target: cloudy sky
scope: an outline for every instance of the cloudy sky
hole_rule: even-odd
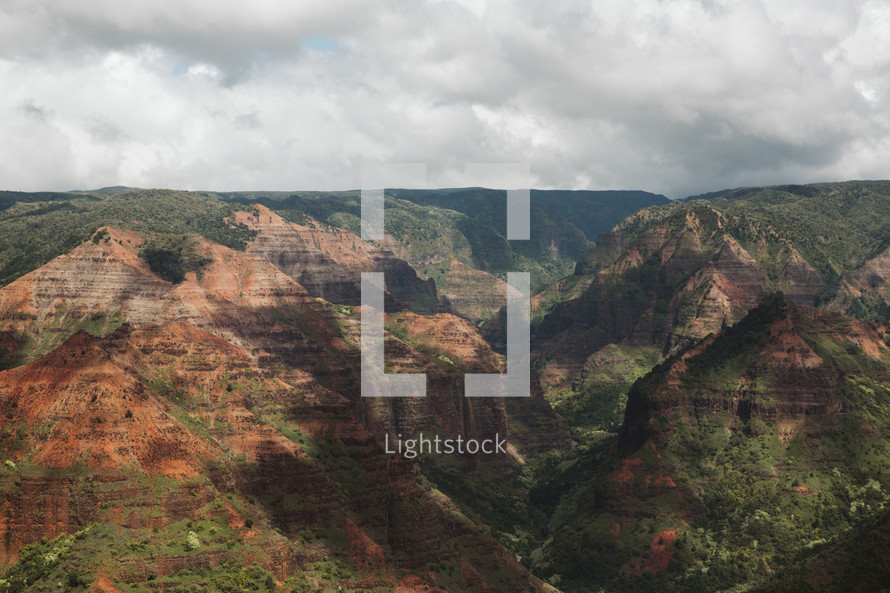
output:
[[[21,190],[93,188],[115,184],[198,189],[345,189],[358,187],[364,162],[426,162],[431,186],[467,186],[462,173],[466,162],[528,162],[536,188],[643,189],[675,197],[741,185],[890,177],[890,3],[885,1],[671,0],[543,2],[539,0],[327,0],[323,1],[147,0],[0,0],[0,188]]]

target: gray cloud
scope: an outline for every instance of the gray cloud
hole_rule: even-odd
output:
[[[357,188],[361,164],[367,161],[427,161],[433,185],[460,185],[465,162],[529,162],[537,187],[638,188],[679,196],[735,185],[888,177],[890,118],[886,115],[890,82],[890,6],[882,1],[785,3],[760,0],[594,1],[590,2],[358,0],[313,3],[267,0],[246,4],[231,0],[133,1],[6,0],[0,6],[0,132],[6,140],[0,152],[3,186],[14,189],[63,189],[117,184],[214,189]]]
[[[25,100],[20,104],[19,109],[20,112],[28,117],[41,121],[45,121],[48,115],[44,109],[37,105],[31,100]]]

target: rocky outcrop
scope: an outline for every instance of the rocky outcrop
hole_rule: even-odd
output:
[[[194,251],[211,262],[199,274],[191,273],[177,286],[155,277],[136,251],[142,241],[137,235],[109,229],[109,239],[98,243],[86,242],[73,251],[0,290],[0,315],[9,331],[27,332],[32,338],[62,340],[80,327],[84,318],[102,321],[94,331],[102,332],[111,316],[140,328],[184,321],[233,345],[250,351],[261,368],[283,363],[290,373],[301,373],[305,376],[284,376],[284,381],[303,381],[307,375],[355,403],[382,441],[384,428],[409,433],[438,426],[450,434],[507,434],[503,401],[470,401],[463,399],[463,372],[497,372],[502,364],[472,324],[446,313],[428,317],[403,312],[404,326],[417,344],[447,351],[456,360],[438,360],[435,352],[422,352],[393,339],[388,344],[387,360],[394,372],[427,372],[431,397],[419,402],[374,404],[362,399],[359,392],[358,357],[359,329],[355,318],[333,310],[311,296],[301,285],[254,252],[245,253],[200,240]],[[270,215],[272,223],[293,231],[289,223]],[[77,270],[76,275],[65,271],[69,264]]]
[[[882,336],[866,324],[832,313],[798,306],[778,293],[766,300],[737,325],[667,361],[659,371],[635,384],[630,393],[622,435],[622,441],[638,443],[650,439],[662,445],[671,438],[670,422],[666,423],[656,419],[696,418],[704,415],[719,414],[731,419],[730,423],[759,419],[766,422],[795,421],[829,416],[838,418],[852,410],[855,404],[843,397],[844,365],[833,360],[832,351],[823,341],[836,343],[841,350],[886,360],[890,354]]]
[[[422,316],[407,312],[394,314],[395,321],[404,326],[409,339],[420,344],[428,344],[442,349],[446,355],[453,358],[460,363],[470,372],[493,372],[504,365],[503,357],[496,355],[471,322],[451,314],[444,313],[435,315]]]
[[[153,275],[147,264],[139,258],[137,251],[141,238],[134,244],[132,233],[111,231],[110,239],[97,243],[85,242],[68,254],[57,257],[47,264],[0,289],[0,321],[5,329],[23,329],[22,322],[36,321],[45,326],[60,325],[62,316],[78,318],[97,312],[120,313],[133,323],[155,323],[160,319],[167,303],[165,298],[173,286]]]
[[[438,291],[451,309],[470,319],[486,319],[506,305],[506,282],[494,275],[484,271],[473,268],[454,258],[450,258],[447,271],[439,282]]]
[[[867,260],[858,268],[843,275],[840,280],[840,287],[835,297],[828,306],[829,309],[841,312],[847,312],[856,300],[863,301],[868,304],[872,302],[885,303],[890,303],[890,247],[872,258]]]
[[[743,219],[730,217],[707,205],[698,204],[672,213],[641,231],[634,227],[641,223],[633,217],[603,237],[594,252],[577,266],[576,274],[590,274],[592,278],[584,293],[557,306],[543,319],[535,338],[535,355],[549,361],[541,376],[546,383],[558,383],[580,372],[590,355],[608,344],[626,344],[659,348],[665,356],[737,322],[760,301],[777,290],[787,290],[787,297],[799,304],[815,305],[823,298],[826,288],[818,273],[794,248],[780,241],[772,231]],[[545,290],[542,300],[550,299]]]
[[[801,255],[794,247],[787,247],[777,259],[776,267],[778,271],[776,286],[781,291],[795,303],[814,307],[822,304],[822,296],[827,292],[828,288],[818,273]]]
[[[486,553],[469,556],[462,546],[443,553],[445,542],[457,538],[472,549],[498,550],[498,544],[431,491],[418,486],[415,463],[385,455],[373,436],[355,419],[350,401],[295,370],[282,373],[257,367],[257,356],[180,319],[161,326],[123,326],[103,339],[79,332],[49,354],[28,365],[0,373],[0,434],[4,435],[3,450],[21,466],[4,470],[2,488],[18,485],[4,491],[3,558],[9,563],[21,545],[80,529],[90,523],[110,523],[131,530],[160,528],[185,519],[206,520],[208,505],[229,492],[242,510],[233,518],[251,517],[254,546],[264,552],[255,559],[283,580],[295,568],[307,569],[324,554],[281,557],[281,533],[298,543],[305,529],[346,529],[366,549],[374,549],[373,562],[355,550],[357,565],[367,582],[392,583],[432,562],[465,563],[469,570],[468,588],[516,591],[541,587],[506,553],[489,560]],[[232,558],[225,549],[188,555],[163,553],[144,560],[117,561],[115,578],[124,582],[142,582],[147,574],[167,576],[184,569],[212,568]],[[162,476],[168,480],[162,494],[141,476]],[[449,585],[441,577],[424,573],[424,583]],[[443,398],[428,398],[444,414]],[[33,426],[22,440],[16,426]],[[216,504],[213,512],[226,516],[227,506]]]
[[[303,224],[288,222],[264,206],[255,204],[250,212],[237,212],[236,222],[258,231],[258,235],[248,248],[248,253],[264,258],[308,290],[310,294],[338,304],[359,305],[361,297],[361,272],[385,272],[386,289],[397,301],[415,309],[428,311],[438,309],[435,282],[421,280],[410,265],[394,256],[391,252],[380,249],[346,230],[325,225],[307,216]]]
[[[87,242],[35,271],[0,289],[0,327],[19,335],[28,335],[32,346],[31,359],[41,355],[79,329],[86,328],[102,335],[126,321],[136,326],[158,325],[181,319],[239,346],[286,356],[299,368],[312,368],[323,362],[323,347],[341,345],[327,321],[331,313],[300,285],[262,258],[206,242],[199,242],[195,251],[212,260],[199,277],[191,272],[181,284],[175,285],[156,277],[138,254],[140,237],[108,229],[111,237],[98,243]]]

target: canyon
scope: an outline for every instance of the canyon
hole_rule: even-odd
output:
[[[122,590],[447,591],[687,591],[880,590],[890,484],[886,469],[890,364],[886,227],[890,185],[883,181],[737,189],[670,203],[645,192],[608,194],[628,201],[608,225],[588,214],[565,220],[598,192],[537,192],[530,247],[502,239],[495,190],[394,190],[386,201],[392,215],[384,241],[366,243],[355,233],[355,193],[213,193],[121,189],[93,195],[46,195],[51,202],[13,200],[0,214],[4,234],[31,228],[32,258],[0,240],[0,267],[8,280],[0,289],[0,474],[3,581],[8,590]],[[464,398],[464,374],[504,372],[503,274],[520,267],[539,278],[532,301],[531,398]],[[386,273],[385,371],[425,373],[428,397],[374,399],[360,396],[360,278],[363,270]],[[506,440],[506,455],[388,455],[383,445],[395,435]],[[851,576],[863,557],[876,559],[860,579]],[[78,233],[53,233],[68,218]]]

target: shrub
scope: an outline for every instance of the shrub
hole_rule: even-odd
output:
[[[193,551],[198,549],[201,544],[200,540],[197,535],[194,531],[189,531],[185,539],[184,546],[187,551]]]

